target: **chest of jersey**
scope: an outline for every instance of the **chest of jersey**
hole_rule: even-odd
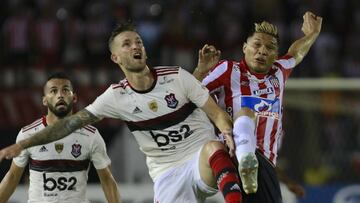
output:
[[[43,145],[36,146],[29,149],[30,158],[34,160],[52,160],[56,159],[75,160],[82,160],[89,159],[90,155],[91,147],[91,139],[88,139],[90,135],[86,134],[85,129],[81,129],[76,131],[70,135],[62,139]]]
[[[176,84],[175,79],[166,76],[158,77],[158,80],[154,88],[150,92],[142,93],[136,92],[129,87],[127,87],[123,90],[117,93],[119,104],[119,112],[126,122],[129,120],[134,121],[149,120],[176,111],[187,103],[190,102],[189,101],[182,92],[181,88]]]
[[[282,95],[283,89],[281,78],[281,71],[278,71],[272,74],[260,79],[253,75],[247,72],[241,72],[235,70],[229,86],[225,86],[227,92],[231,92],[231,97],[227,97],[226,100],[232,100],[226,103],[232,103],[232,105],[241,105],[238,107],[246,107],[252,109],[256,112],[280,113],[281,107],[281,102],[280,100]]]

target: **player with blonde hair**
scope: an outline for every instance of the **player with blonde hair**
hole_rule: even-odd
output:
[[[322,22],[322,18],[310,12],[306,12],[303,17],[302,29],[304,36],[293,43],[285,56],[278,57],[279,35],[276,26],[268,22],[255,23],[254,28],[250,33],[242,47],[244,58],[240,61],[223,60],[217,63],[221,53],[212,46],[208,46],[199,51],[199,63],[193,74],[218,98],[218,104],[231,115],[234,121],[233,133],[236,149],[236,156],[239,163],[239,172],[244,192],[244,202],[269,203],[277,203],[282,202],[280,189],[275,170],[277,154],[282,136],[282,122],[283,100],[285,84],[294,67],[301,62],[308,52],[320,33]]]

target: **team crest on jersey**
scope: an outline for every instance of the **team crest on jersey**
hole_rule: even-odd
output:
[[[55,143],[55,150],[59,153],[61,153],[63,151],[64,145],[63,143]]]
[[[276,88],[280,86],[279,83],[279,82],[278,78],[274,77],[272,77],[269,79],[271,84],[275,87],[276,87]]]
[[[156,101],[155,100],[151,100],[153,101],[148,102],[148,105],[149,109],[153,111],[153,112],[157,112],[158,108],[158,105]]]
[[[175,94],[171,93],[168,95],[166,95],[164,99],[166,100],[167,104],[167,105],[169,108],[173,108],[173,109],[177,107],[178,103],[178,100],[176,99]]]
[[[72,148],[71,154],[76,158],[81,155],[81,147],[83,147],[79,144],[74,144],[73,143]]]

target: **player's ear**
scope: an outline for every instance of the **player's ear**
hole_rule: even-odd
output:
[[[244,42],[243,47],[243,52],[245,55],[245,50],[247,46],[247,44],[248,43]]]
[[[76,93],[74,93],[73,96],[73,103],[77,103],[78,99],[78,97]]]
[[[43,95],[42,100],[43,105],[47,107],[48,105],[45,95],[44,97]]]
[[[119,62],[118,57],[116,55],[112,54],[111,55],[111,59],[114,63],[118,64]]]

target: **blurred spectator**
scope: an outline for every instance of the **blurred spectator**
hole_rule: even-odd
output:
[[[106,6],[105,2],[101,1],[90,1],[88,5],[86,5],[85,16],[86,14],[85,21],[85,46],[87,53],[86,60],[89,65],[97,64],[105,60],[109,60],[109,53],[107,48],[107,44],[108,36],[110,36],[111,27],[110,26],[110,20],[107,6]]]
[[[53,66],[58,65],[60,58],[62,38],[62,32],[60,24],[55,16],[56,10],[54,1],[39,1],[39,15],[36,19],[34,23],[32,34],[33,34],[34,47],[36,56],[36,64],[46,65]]]
[[[8,65],[18,65],[25,66],[29,64],[30,40],[30,29],[31,25],[32,15],[31,9],[21,4],[16,6],[10,10],[10,15],[5,20],[4,24],[2,28],[3,38],[3,42],[4,46],[2,49],[4,56],[4,63]]]

